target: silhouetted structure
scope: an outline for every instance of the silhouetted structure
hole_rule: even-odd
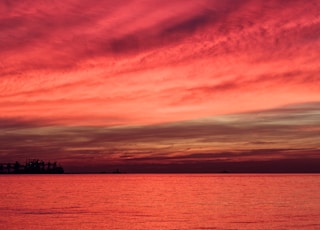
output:
[[[17,160],[15,163],[0,163],[0,174],[5,174],[3,173],[10,174],[60,174],[64,173],[64,169],[60,166],[59,165],[58,167],[56,162],[52,163],[50,161],[46,163],[44,161],[36,159],[30,159],[32,160],[27,160],[25,165],[21,165]]]
[[[114,170],[112,173],[115,174],[120,174],[121,173],[119,169]]]

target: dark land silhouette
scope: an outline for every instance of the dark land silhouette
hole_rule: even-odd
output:
[[[56,162],[51,163],[50,161],[48,162],[44,162],[43,160],[35,159],[26,160],[26,161],[25,165],[21,164],[17,161],[14,163],[0,163],[0,174],[52,174],[60,174],[64,173],[64,170],[62,166],[56,164],[58,163]]]

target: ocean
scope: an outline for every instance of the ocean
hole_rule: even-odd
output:
[[[0,229],[147,229],[282,229],[320,229],[320,175],[314,174],[64,174],[60,175],[0,175]]]

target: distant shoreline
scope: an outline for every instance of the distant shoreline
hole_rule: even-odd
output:
[[[112,175],[116,175],[136,174],[210,174],[223,175],[227,175],[232,174],[230,175],[241,174],[320,174],[320,172],[234,172],[224,173],[220,173],[212,172],[214,173],[206,172],[134,172],[116,173],[108,172],[104,173],[96,172],[66,172],[62,174],[101,174]]]

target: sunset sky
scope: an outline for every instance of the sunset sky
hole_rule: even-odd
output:
[[[114,1],[74,0],[54,1],[34,0],[18,1],[0,0],[0,162],[25,162],[27,157],[60,162],[67,172],[89,172],[111,171],[116,168],[130,172],[218,172],[224,170],[235,172],[320,172],[320,0],[305,1],[301,0],[191,0],[120,0]]]

